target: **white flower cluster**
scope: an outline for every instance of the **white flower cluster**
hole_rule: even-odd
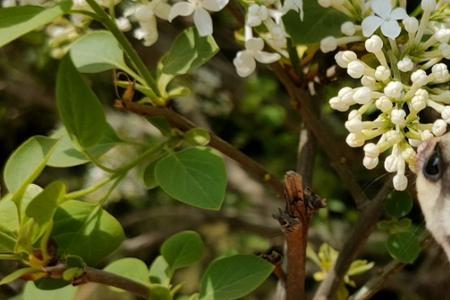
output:
[[[334,51],[340,46],[347,47],[335,55],[336,63],[347,71],[348,76],[360,80],[361,85],[355,88],[347,87],[342,88],[337,95],[328,101],[333,109],[344,112],[350,110],[345,126],[349,133],[346,139],[347,144],[352,147],[363,147],[365,155],[362,163],[368,170],[378,166],[380,153],[391,151],[384,160],[384,170],[395,174],[393,182],[395,190],[403,190],[407,188],[406,165],[415,172],[416,158],[416,147],[423,141],[435,136],[444,135],[450,122],[450,91],[449,86],[450,76],[446,63],[450,58],[450,10],[448,1],[422,0],[421,5],[422,10],[420,20],[407,15],[405,8],[407,1],[399,1],[401,6],[393,9],[392,4],[398,2],[389,0],[356,1],[360,6],[355,7],[355,1],[343,0],[318,0],[322,6],[335,8],[357,20],[350,12],[359,10],[365,17],[361,23],[346,21],[341,28],[344,37],[327,37],[321,41],[321,51],[326,52]],[[439,113],[440,117],[432,123],[421,123],[420,112],[428,107]],[[359,56],[352,50],[350,43],[364,41],[365,50]]]
[[[266,0],[261,3],[260,2],[249,5],[246,16],[244,40],[245,38],[245,49],[238,52],[233,62],[236,68],[238,75],[242,77],[247,77],[255,71],[256,67],[256,61],[267,64],[272,63],[280,59],[282,55],[287,57],[287,50],[286,52],[288,34],[286,32],[282,20],[282,16],[286,14],[288,11],[293,10],[299,13],[301,18],[303,15],[303,0],[285,0],[283,3],[279,0]],[[274,53],[263,51],[266,42],[276,52]],[[258,36],[254,36],[255,32]]]

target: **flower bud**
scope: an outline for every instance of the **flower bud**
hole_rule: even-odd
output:
[[[393,179],[393,185],[395,190],[400,191],[404,191],[407,187],[408,182],[407,177],[403,174],[396,174]]]
[[[345,22],[341,25],[341,32],[345,35],[349,36],[353,36],[355,34],[356,30],[355,24],[353,22],[349,21]]]
[[[333,97],[329,100],[329,104],[332,109],[339,111],[344,112],[348,110],[349,106],[342,101],[339,97]]]
[[[329,37],[326,37],[320,41],[320,48],[323,53],[326,53],[331,52],[337,49],[337,40],[336,38],[332,36],[327,36]]]
[[[391,75],[390,69],[387,68],[383,66],[378,66],[375,71],[375,78],[380,81],[385,81],[389,79]]]
[[[370,38],[365,41],[365,47],[367,51],[371,53],[375,53],[381,51],[383,47],[383,42],[379,36],[377,35],[372,35]]]
[[[343,87],[338,93],[338,95],[344,103],[348,105],[352,105],[356,103],[355,102],[353,99],[354,90],[352,88],[348,87]]]
[[[392,109],[393,105],[391,101],[390,101],[388,97],[384,96],[383,96],[376,100],[375,104],[378,109],[383,112],[386,112]]]
[[[355,110],[350,111],[348,115],[348,120],[350,120],[356,118],[360,120],[362,120],[362,116],[361,115],[358,111],[358,110],[355,109]]]
[[[401,134],[398,132],[394,130],[390,130],[384,134],[384,138],[385,137],[387,142],[391,144],[396,144],[403,138]]]
[[[393,124],[401,126],[404,126],[406,122],[405,118],[406,116],[406,112],[402,109],[393,109],[391,112],[391,120]]]
[[[408,143],[413,147],[418,147],[422,142],[421,140],[413,139],[408,139]]]
[[[408,72],[412,70],[414,66],[414,64],[410,58],[409,57],[405,57],[397,63],[397,66],[400,71],[404,72]]]
[[[130,31],[132,28],[130,21],[125,17],[121,17],[117,19],[116,20],[116,24],[120,31],[125,32]]]
[[[433,124],[432,128],[432,132],[435,136],[439,136],[443,135],[446,131],[447,127],[447,123],[443,120],[441,119],[437,119]]]
[[[373,169],[378,165],[379,159],[378,157],[369,157],[365,156],[363,159],[363,163],[364,167],[365,167],[369,170]]]
[[[266,7],[262,5],[253,4],[249,7],[247,15],[247,24],[252,27],[258,26],[262,24],[262,22],[268,18],[268,11]]]
[[[430,12],[434,10],[435,10],[436,6],[436,0],[422,0],[421,5],[421,6],[424,11],[428,11]]]
[[[403,90],[403,86],[401,82],[397,81],[392,81],[388,83],[384,89],[384,93],[389,97],[395,99],[400,99],[402,95]]]
[[[428,140],[432,138],[433,138],[433,134],[428,130],[425,130],[421,132],[421,140],[424,141]]]
[[[432,73],[434,81],[440,82],[444,82],[448,80],[449,74],[448,68],[447,68],[446,64],[442,63],[438,63],[432,67]]]
[[[441,115],[442,119],[448,123],[450,123],[450,106],[445,106],[441,113]]]
[[[390,173],[397,171],[397,158],[395,155],[391,154],[385,158],[384,165],[385,170]]]
[[[365,68],[365,64],[358,60],[354,60],[348,64],[347,71],[347,72],[352,78],[357,79],[361,78],[364,74]]]
[[[354,118],[345,122],[345,127],[349,132],[354,133],[359,133],[364,129],[362,121],[357,118]]]
[[[416,156],[416,152],[410,147],[408,147],[402,151],[401,154],[402,158],[406,161],[408,161],[412,160]]]
[[[412,17],[406,17],[402,22],[407,32],[412,34],[416,33],[419,27],[419,22],[416,18]]]
[[[450,29],[446,28],[442,28],[435,32],[434,36],[435,38],[438,42],[447,44],[449,42],[450,36]]]
[[[380,153],[379,154],[379,150],[376,144],[372,143],[369,143],[365,145],[363,149],[365,153],[365,156],[373,158],[378,157]]]
[[[444,58],[445,57],[446,59],[450,59],[450,45],[448,44],[443,44],[445,43],[441,44],[440,43],[439,49],[441,52]]]
[[[419,89],[415,92],[415,96],[418,96],[423,97],[426,101],[429,97],[429,93],[424,89],[421,88]]]
[[[421,86],[427,84],[428,78],[428,77],[425,71],[420,69],[415,71],[411,74],[410,78],[413,83],[413,84]]]
[[[372,91],[370,88],[363,86],[364,87],[357,88],[353,95],[353,100],[357,103],[362,105],[365,104],[369,103],[371,100]]]
[[[351,147],[360,147],[364,144],[365,140],[364,135],[360,133],[350,133],[346,138],[346,143]]]
[[[348,64],[353,61],[357,59],[357,55],[352,51],[346,50],[348,51],[340,51],[335,55],[335,59],[338,65],[342,68],[347,68]]]
[[[364,75],[361,79],[361,84],[364,86],[375,89],[377,83],[374,77]]]
[[[426,99],[424,97],[418,96],[414,96],[411,100],[411,104],[413,108],[416,112],[418,112],[424,109],[427,105]]]

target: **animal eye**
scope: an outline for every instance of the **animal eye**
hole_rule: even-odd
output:
[[[423,173],[425,177],[431,181],[436,181],[440,179],[442,174],[441,155],[440,157],[439,149],[435,149],[433,154],[432,154],[424,165],[423,169]]]

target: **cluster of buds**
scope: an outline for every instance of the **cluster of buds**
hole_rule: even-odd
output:
[[[450,58],[450,8],[447,1],[423,0],[421,4],[422,13],[420,19],[408,16],[405,9],[407,1],[399,1],[399,7],[393,9],[391,0],[358,1],[340,0],[319,0],[320,5],[337,9],[357,21],[361,17],[353,16],[350,12],[361,11],[365,17],[361,22],[345,22],[341,28],[344,37],[327,37],[321,41],[321,51],[330,52],[342,47],[346,47],[334,55],[337,65],[345,69],[350,77],[360,80],[360,87],[344,87],[328,102],[333,109],[344,112],[350,110],[345,126],[349,133],[346,139],[347,144],[352,147],[363,147],[365,155],[362,164],[368,169],[374,169],[379,163],[381,153],[388,153],[384,160],[384,167],[387,172],[394,173],[393,183],[395,190],[403,190],[407,188],[406,165],[415,172],[416,162],[416,148],[422,141],[444,134],[450,121],[450,91],[449,86],[450,76],[446,63]],[[431,109],[437,112],[440,117],[432,123],[421,123],[421,112],[426,109]],[[365,51],[358,56],[351,48],[351,43],[364,42]]]

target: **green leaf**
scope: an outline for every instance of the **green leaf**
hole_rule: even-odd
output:
[[[200,37],[196,29],[192,27],[184,30],[174,41],[168,53],[162,59],[162,72],[169,74],[185,74],[189,71],[195,69],[208,61],[217,53],[219,49],[212,36],[204,37]]]
[[[77,166],[89,162],[89,160],[83,153],[78,150],[71,140],[65,128],[61,127],[50,137],[59,139],[59,141],[47,164],[48,166],[61,168]],[[111,126],[107,124],[105,131],[99,142],[95,145],[84,150],[94,157],[98,158],[104,154],[121,141]]]
[[[49,8],[45,8],[34,6],[23,6],[4,8],[0,8],[0,47],[1,47],[18,38],[23,35],[41,27],[67,12],[71,8],[72,4],[70,1],[64,1],[53,7]]]
[[[4,277],[0,280],[0,285],[2,285],[10,283],[18,279],[27,274],[30,274],[35,273],[40,271],[40,270],[30,267],[26,267],[17,270],[10,274]]]
[[[154,162],[150,162],[144,169],[143,167],[141,175],[143,181],[146,188],[147,189],[152,189],[158,186],[158,183],[155,176],[155,171],[156,165],[159,161],[152,161]]]
[[[120,245],[124,238],[124,232],[119,222],[107,212],[100,207],[92,203],[77,201],[67,201],[60,205],[57,210],[54,217],[54,225],[52,237],[56,242],[60,256],[75,255],[80,256],[89,265],[96,265],[99,261],[112,252]]]
[[[172,272],[171,272],[168,264],[164,258],[164,257],[160,255],[155,259],[150,267],[149,272],[149,277],[151,282],[155,284],[161,284],[165,286],[169,286],[172,275]]]
[[[316,43],[328,36],[341,36],[340,28],[342,23],[348,20],[348,17],[334,9],[321,7],[316,1],[304,1],[304,10],[305,12],[303,20],[300,19],[298,12],[291,11],[283,17],[283,22],[287,31],[295,44],[307,44]]]
[[[0,230],[0,253],[10,253],[14,252],[14,249],[17,241],[15,237],[9,232],[4,232],[1,228]]]
[[[387,241],[387,248],[391,256],[401,262],[406,263],[413,263],[419,255],[421,250],[420,242],[416,234],[411,231],[406,232],[395,233],[390,235]]]
[[[136,258],[123,258],[113,262],[107,266],[104,270],[111,273],[114,273],[145,285],[150,285],[148,270],[147,265],[143,261]]]
[[[152,284],[150,290],[150,294],[149,299],[156,300],[172,300],[173,298],[171,292],[171,290],[167,287],[162,285],[156,284]]]
[[[387,198],[387,200],[385,203],[385,209],[389,216],[396,218],[400,218],[407,215],[411,210],[413,206],[413,202],[411,198],[408,193],[404,192],[391,192]]]
[[[207,149],[194,148],[190,148],[170,155],[160,160],[156,166],[155,171],[156,178],[163,190],[170,196],[184,203],[201,208],[206,209],[219,210],[225,197],[226,183],[227,177],[224,163],[222,158]]]
[[[240,298],[248,294],[264,282],[272,272],[274,266],[263,259],[256,256],[246,255],[236,255],[216,260],[210,264],[203,277],[201,282],[200,295],[200,300],[230,300]]]
[[[67,54],[60,63],[57,78],[56,90],[58,110],[61,118],[72,140],[76,141],[82,148],[87,148],[96,145],[103,136],[107,126],[105,115],[101,104],[96,96],[83,80]]]
[[[30,202],[27,207],[25,212],[29,217],[34,219],[41,227],[51,221],[56,210],[66,191],[66,188],[64,183],[57,181],[53,182],[47,187]]]
[[[161,247],[161,253],[172,270],[175,270],[181,268],[186,267],[200,260],[203,255],[204,249],[204,244],[199,234],[193,231],[183,231],[172,236],[165,241]]]
[[[45,166],[56,145],[57,140],[41,136],[34,136],[26,141],[14,151],[6,163],[4,171],[4,178],[6,186],[11,193],[15,193],[23,189],[37,178]]]
[[[23,300],[70,300],[75,299],[75,296],[78,289],[76,287],[69,285],[65,287],[57,289],[51,290],[44,290],[37,288],[33,282],[28,282],[25,287],[24,292],[24,296]]]
[[[101,30],[103,31],[95,31],[87,34],[75,42],[70,49],[70,56],[76,68],[82,73],[96,73],[101,72],[115,68],[127,70],[128,68],[125,62],[123,52],[119,44],[111,32]]]

